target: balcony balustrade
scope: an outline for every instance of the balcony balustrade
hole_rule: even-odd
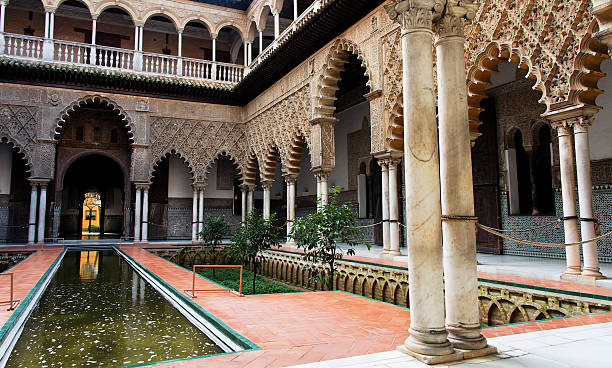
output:
[[[83,43],[6,33],[0,33],[0,57],[22,60],[48,62],[57,64],[108,69],[145,74],[149,75],[179,77],[228,83],[232,85],[241,81],[245,74],[245,67],[241,65],[218,62],[137,51]]]

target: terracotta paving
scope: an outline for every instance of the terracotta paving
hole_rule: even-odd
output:
[[[199,294],[195,301],[230,327],[262,348],[263,350],[158,365],[165,367],[265,367],[275,367],[321,361],[390,350],[403,342],[407,336],[409,310],[343,292],[304,292],[306,293],[262,295],[238,297],[228,293],[209,293]],[[180,291],[191,287],[191,273],[137,247],[121,247],[125,252]],[[200,278],[197,287],[208,288],[213,284]]]
[[[315,362],[392,350],[406,339],[409,322],[409,310],[347,293],[338,292],[312,292],[238,297],[228,293],[200,293],[195,300],[202,307],[240,334],[259,346],[260,350],[159,364],[157,367],[278,367]],[[47,248],[38,251],[12,269],[16,280],[15,297],[22,300],[61,252],[61,247]],[[601,323],[612,322],[612,313],[601,314],[509,325],[484,329],[483,334],[489,338],[527,332]],[[190,272],[135,246],[120,246],[124,251],[180,291],[191,288],[192,276]],[[537,285],[562,289],[567,288],[582,292],[594,292],[604,288],[553,281],[529,279],[491,274],[480,274],[483,278]],[[406,267],[405,263],[362,257],[347,257],[366,262]],[[198,288],[217,288],[217,285],[198,277]],[[6,312],[3,308],[0,312],[0,326],[10,317],[11,312]],[[0,279],[0,299],[7,291],[7,284]]]
[[[23,300],[44,274],[61,252],[62,247],[51,249],[38,251],[27,258],[9,270],[8,273],[13,273],[14,280],[13,299]],[[4,301],[8,300],[10,291],[10,280],[8,276],[0,276],[0,300]],[[7,304],[0,306],[0,326],[2,326],[10,317],[14,311],[7,311]]]

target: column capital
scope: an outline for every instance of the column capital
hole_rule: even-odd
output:
[[[46,187],[50,181],[50,179],[40,178],[31,178],[27,180],[29,181],[31,186],[37,186]]]
[[[194,191],[201,191],[205,189],[206,185],[207,184],[201,183],[196,183],[192,184],[192,189],[193,187]]]
[[[592,124],[594,120],[594,116],[575,116],[567,119],[555,121],[551,123],[552,128],[559,130],[561,128],[577,129],[579,130],[584,129],[588,130],[588,129]]]
[[[317,169],[313,169],[312,171],[317,180],[327,180],[328,176],[329,177],[331,170],[332,169],[324,168],[315,168]]]
[[[464,28],[467,23],[475,18],[478,7],[475,0],[447,0],[447,2],[444,15],[436,22],[434,29],[440,38],[453,37],[464,37]]]
[[[298,174],[293,173],[282,175],[286,183],[291,184],[295,184],[297,180]]]
[[[261,183],[261,187],[265,190],[267,190],[271,189],[274,183],[274,180],[262,180]]]
[[[240,184],[239,187],[241,190],[245,192],[252,191],[254,190],[255,186],[254,184]]]
[[[403,32],[418,29],[425,29],[431,31],[434,19],[439,19],[444,9],[444,0],[394,0],[390,3],[385,5],[385,9],[390,19],[400,24]]]
[[[44,11],[48,13],[55,13],[56,9],[55,7],[49,6],[44,6]]]
[[[136,189],[147,190],[150,188],[151,183],[145,182],[135,182],[134,184],[136,188]]]

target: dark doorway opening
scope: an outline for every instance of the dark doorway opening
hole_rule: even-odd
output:
[[[62,204],[60,219],[60,237],[68,239],[118,238],[122,235],[124,223],[123,218],[125,178],[121,168],[112,158],[99,154],[91,154],[76,160],[67,170],[63,181]],[[99,211],[96,215],[99,224],[98,235],[92,235],[89,230],[85,235],[83,228],[84,220],[88,214],[92,216],[93,212],[85,206],[86,194],[99,193]]]

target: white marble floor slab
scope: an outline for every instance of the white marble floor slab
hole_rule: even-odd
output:
[[[488,340],[491,345],[498,347],[499,353],[495,355],[446,364],[435,365],[434,367],[443,368],[449,367],[456,368],[489,368],[560,368],[564,367],[579,368],[603,368],[612,367],[612,323],[601,324],[572,327],[561,329],[535,332],[492,338]],[[420,368],[429,366],[397,351],[386,352],[295,366],[301,368]]]

